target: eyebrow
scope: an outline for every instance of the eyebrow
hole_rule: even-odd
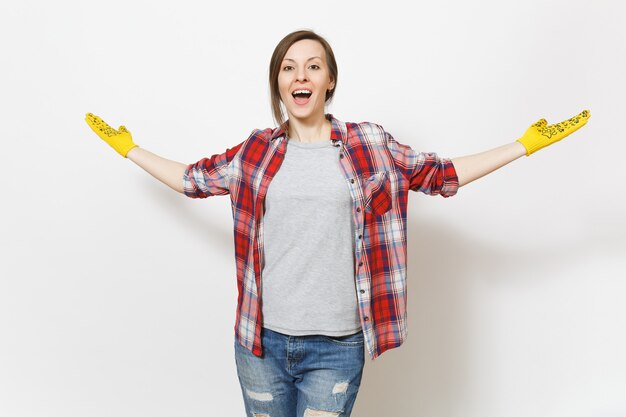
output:
[[[318,56],[316,56],[308,58],[306,62],[310,61],[311,60],[316,59],[316,58],[321,60],[322,59]],[[295,62],[295,60],[288,58],[284,58],[283,61],[288,61]]]

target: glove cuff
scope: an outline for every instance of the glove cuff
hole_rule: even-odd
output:
[[[123,149],[119,149],[118,152],[126,159],[129,152],[129,151],[136,147],[140,147],[139,146],[133,143],[127,147]]]
[[[526,152],[526,156],[529,156],[538,150],[548,145],[535,140],[528,140],[524,138],[520,138],[516,141],[520,143],[525,147],[527,154]]]

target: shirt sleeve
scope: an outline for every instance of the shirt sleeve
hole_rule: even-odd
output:
[[[444,197],[449,197],[455,195],[459,187],[457,174],[453,164],[450,159],[441,158],[435,153],[427,153],[417,152],[407,145],[402,144],[396,141],[389,133],[385,132],[385,139],[387,146],[390,151],[397,168],[401,171],[409,183],[409,189],[413,191],[420,191],[426,194],[433,195],[440,195]]]
[[[232,148],[227,149],[224,153],[212,155],[211,157],[204,158],[195,163],[188,165],[184,173],[183,178],[184,194],[189,197],[194,198],[206,198],[210,196],[229,194],[229,175],[228,173],[231,162],[242,146],[246,142],[244,141]]]

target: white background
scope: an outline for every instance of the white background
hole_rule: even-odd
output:
[[[125,123],[139,145],[165,157],[187,163],[224,151],[246,138],[253,128],[272,127],[267,80],[269,58],[277,41],[293,30],[309,27],[327,38],[334,48],[340,69],[336,98],[328,110],[343,121],[371,121],[381,124],[401,143],[449,157],[479,152],[515,140],[541,116],[554,124],[589,108],[592,116],[587,125],[567,139],[465,187],[451,199],[411,194],[409,208],[409,338],[404,345],[367,364],[354,416],[469,417],[626,417],[626,242],[623,129],[626,63],[626,7],[623,2],[568,0],[387,2],[342,1],[211,2],[105,1],[4,1],[0,6],[0,88],[2,208],[0,242],[0,416],[244,416],[233,356],[233,331],[237,295],[230,201],[227,196],[193,201],[168,189],[104,144],[84,123],[84,113],[95,112],[116,127]]]

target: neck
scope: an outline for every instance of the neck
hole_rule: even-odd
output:
[[[331,122],[322,114],[321,116],[316,118],[313,120],[301,120],[293,118],[293,117],[289,119],[288,128],[288,135],[290,139],[302,142],[314,142],[328,140],[330,139],[331,127]]]

